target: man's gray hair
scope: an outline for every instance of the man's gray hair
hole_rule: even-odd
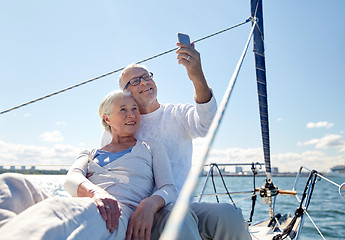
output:
[[[112,112],[114,103],[119,97],[128,96],[132,96],[130,92],[125,90],[117,90],[109,93],[101,102],[99,106],[99,110],[98,111],[99,115],[102,120],[102,124],[106,131],[110,132],[111,134],[111,128],[104,119],[103,116],[105,115],[110,116]]]
[[[142,68],[146,70],[147,71],[148,71],[147,67],[144,65],[133,63],[128,65],[122,70],[122,71],[118,79],[118,82],[120,89],[124,89],[124,88],[127,83],[128,82],[124,82],[123,76],[125,72],[129,69],[134,68]]]

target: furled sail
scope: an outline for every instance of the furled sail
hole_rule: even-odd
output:
[[[256,75],[258,96],[260,117],[261,125],[262,138],[264,154],[266,174],[270,181],[271,175],[270,148],[269,131],[268,106],[267,95],[266,78],[266,74],[264,46],[264,38],[263,19],[262,4],[262,0],[251,0],[251,17],[256,17],[258,21],[254,30],[253,37],[253,49],[255,57],[255,61]]]

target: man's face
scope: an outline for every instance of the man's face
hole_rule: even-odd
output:
[[[156,100],[157,96],[157,88],[154,81],[152,79],[147,81],[141,79],[140,83],[136,86],[128,85],[127,90],[131,92],[133,96],[140,106],[147,106],[151,104]],[[122,76],[124,80],[124,84],[127,84],[131,79],[140,77],[149,73],[144,68],[136,67],[132,67],[134,68],[127,69]]]

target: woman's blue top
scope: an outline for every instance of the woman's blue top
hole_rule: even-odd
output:
[[[131,152],[131,151],[133,147],[130,148],[120,152],[115,153],[109,152],[102,150],[97,150],[94,156],[93,162],[94,162],[103,167],[111,162],[112,162],[126,154]]]

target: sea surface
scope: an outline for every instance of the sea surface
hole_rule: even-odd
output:
[[[325,238],[329,240],[334,240],[345,239],[345,199],[340,196],[338,189],[339,188],[322,179],[316,183],[310,204],[308,210],[309,215],[321,231]],[[64,191],[63,187],[64,175],[27,175],[29,179],[38,185],[44,190],[52,195],[66,197],[70,195]],[[249,191],[253,189],[253,177],[224,177],[224,180],[230,192],[242,191],[247,190]],[[275,213],[280,213],[283,215],[290,212],[293,217],[295,211],[299,204],[294,196],[286,196],[280,195],[276,198]],[[249,194],[233,194],[232,198],[237,206],[241,208],[244,216],[245,220],[249,219],[251,207],[251,200]],[[311,240],[323,239],[314,227],[312,222],[306,216],[304,223],[302,234],[300,239]],[[268,205],[264,204],[258,195],[253,218],[254,223],[268,218]],[[291,190],[295,182],[295,177],[275,177],[272,182],[280,189]],[[296,189],[301,199],[301,193],[308,178],[300,178]],[[345,175],[341,176],[330,177],[331,180],[339,185],[345,181]],[[218,178],[214,181],[218,192],[225,192],[222,187],[223,185],[221,180]],[[261,177],[257,177],[255,183],[257,188],[265,184],[265,178]],[[214,193],[213,186],[211,180],[206,186],[205,193]],[[202,186],[206,177],[202,178],[196,191],[196,195],[201,192]],[[229,202],[229,196],[219,196],[219,202]],[[216,198],[214,197],[205,197],[203,201],[217,202]]]

